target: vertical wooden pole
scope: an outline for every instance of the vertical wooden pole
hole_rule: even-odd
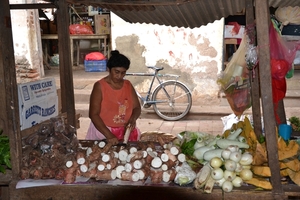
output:
[[[1,10],[0,15],[0,81],[0,91],[2,91],[0,97],[0,128],[3,128],[4,134],[9,136],[10,144],[10,149],[12,169],[12,174],[14,180],[19,176],[21,156],[21,144],[20,121],[19,113],[18,94],[16,78],[15,61],[14,56],[13,41],[10,10],[9,0],[1,0],[0,3]]]
[[[278,106],[276,111],[279,117],[280,121],[280,123],[276,125],[282,124],[286,124],[287,123],[285,110],[284,103],[283,99],[279,101],[277,106]]]
[[[257,137],[259,137],[262,133],[262,128],[260,102],[259,80],[259,74],[258,67],[255,67],[252,72],[251,70],[249,76],[250,77],[251,89],[252,110],[253,121],[254,125],[254,130]],[[254,17],[254,9],[253,0],[245,0],[246,10],[246,25],[249,26],[254,26],[255,22]]]
[[[73,83],[73,74],[71,60],[70,40],[69,27],[69,20],[68,5],[66,1],[58,0],[57,21],[58,38],[59,58],[60,81],[61,85],[61,92],[62,112],[67,112],[67,116],[68,124],[72,125],[72,126],[76,127],[75,110],[74,90]]]
[[[270,54],[269,31],[270,19],[269,8],[269,4],[268,0],[255,0],[255,8],[257,29],[257,33],[259,52],[259,71],[262,105],[264,126],[265,130],[267,149],[268,161],[272,176],[271,177],[271,181],[273,188],[274,197],[280,199],[280,195],[284,194],[281,183],[280,170],[278,158],[278,148],[276,136],[276,124],[275,115],[273,110],[272,89],[271,71],[270,62]]]

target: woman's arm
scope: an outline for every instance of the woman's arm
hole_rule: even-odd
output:
[[[140,102],[134,88],[131,83],[131,89],[132,87],[131,91],[133,103],[133,107],[132,114],[127,124],[126,123],[126,128],[129,124],[132,131],[136,126],[136,121],[139,117],[141,113],[141,107]]]
[[[90,97],[89,112],[89,117],[98,131],[102,133],[110,143],[115,144],[113,145],[118,144],[118,140],[115,135],[111,133],[111,132],[104,123],[100,116],[101,108],[102,97],[101,86],[99,82],[96,82],[93,87],[93,89]]]

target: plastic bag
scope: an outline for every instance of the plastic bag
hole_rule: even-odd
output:
[[[77,35],[84,34],[93,34],[93,30],[92,27],[85,24],[73,24],[69,26],[70,35],[71,34],[79,34]]]
[[[270,25],[269,31],[270,53],[271,61],[270,66],[271,64],[272,87],[273,102],[274,106],[274,111],[277,123],[281,123],[279,117],[277,113],[278,103],[280,101],[285,97],[286,91],[286,76],[289,71],[292,70],[293,62],[295,58],[297,50],[299,49],[299,42],[292,42],[294,41],[289,42],[284,40],[276,30],[275,25],[273,21]]]
[[[250,80],[245,80],[243,85],[235,87],[233,90],[234,91],[225,91],[225,94],[228,102],[232,110],[236,116],[241,116],[246,109],[250,108],[252,104],[251,101],[251,87],[249,81]]]
[[[289,64],[286,60],[282,59],[271,59],[271,70],[272,78],[277,79],[284,79],[286,75],[289,70]]]
[[[247,68],[247,65],[245,57],[246,53],[246,41],[247,36],[245,33],[238,49],[234,54],[230,62],[227,64],[226,68],[219,79],[218,78],[218,82],[221,86],[221,89],[225,94],[228,102],[235,115],[239,116],[242,115],[245,110],[251,107],[251,88],[249,80],[249,72]]]
[[[288,64],[287,69],[282,67],[281,70],[287,71],[285,72],[287,73],[292,67],[292,65],[295,58],[298,47],[298,43],[291,41],[285,41],[275,29],[273,24],[272,22],[269,29],[270,51],[270,55],[271,59],[280,60],[285,60],[287,63]],[[286,75],[285,73],[284,77]]]
[[[92,52],[90,53],[85,56],[85,60],[105,60],[106,58],[102,53],[98,52]]]

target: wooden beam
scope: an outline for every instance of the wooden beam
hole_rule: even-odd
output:
[[[9,7],[9,0],[1,0],[0,3],[1,10],[0,15],[0,81],[0,93],[1,91],[0,100],[0,126],[3,130],[4,134],[9,136],[10,144],[10,148],[12,168],[12,172],[13,178],[19,177],[20,165],[21,146],[20,125],[19,108],[18,99],[18,95],[15,64],[13,42],[10,10]]]
[[[24,10],[29,9],[36,9],[51,8],[56,8],[58,7],[54,4],[50,3],[42,3],[38,4],[10,4],[10,9],[14,10],[16,9],[20,9]]]
[[[62,109],[62,113],[67,112],[67,120],[69,124],[75,127],[76,126],[75,109],[74,91],[73,80],[73,73],[72,69],[73,67],[71,63],[70,37],[69,30],[69,21],[68,4],[64,1],[58,1],[57,20],[58,43],[59,53],[59,61],[60,81],[61,95]]]
[[[269,7],[268,0],[255,0],[255,8],[257,29],[257,33],[259,52],[259,71],[262,105],[263,115],[264,127],[266,138],[268,160],[269,166],[271,170],[271,181],[273,188],[273,192],[275,199],[282,199],[282,194],[284,193],[282,188],[281,181],[280,170],[278,158],[278,148],[276,136],[276,124],[274,110],[273,106],[272,89],[271,71],[270,62],[270,54],[269,31],[270,20]]]
[[[254,69],[250,71],[249,78],[250,76],[251,91],[252,109],[252,113],[254,126],[254,130],[257,137],[259,137],[262,133],[261,111],[260,98],[259,74],[259,72],[258,67],[255,67]],[[253,0],[245,0],[246,10],[246,27],[255,27],[254,11],[254,7]],[[256,41],[254,41],[254,45],[256,45]]]
[[[67,0],[68,3],[74,4],[78,4],[101,5],[106,5],[117,6],[115,5],[122,6],[170,6],[174,5],[178,6],[180,5],[189,3],[197,1],[198,0],[188,0],[190,1],[182,0],[152,0],[142,1],[144,0],[136,1],[131,1],[113,0],[92,0],[88,1],[84,0]]]

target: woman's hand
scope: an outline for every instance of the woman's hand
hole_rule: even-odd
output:
[[[106,138],[108,143],[113,144],[111,145],[116,145],[120,142],[119,141],[112,133],[112,136],[108,138]]]
[[[132,120],[131,117],[128,122],[125,126],[125,130],[128,129],[132,130],[130,131],[134,130],[135,126],[136,128],[136,120]]]

